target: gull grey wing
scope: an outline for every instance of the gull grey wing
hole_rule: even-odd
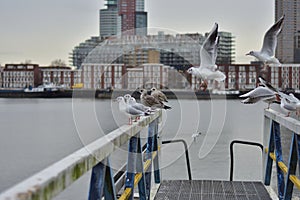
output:
[[[156,105],[161,105],[161,102],[154,97],[150,95],[148,95],[144,97],[144,99],[150,107]]]
[[[138,110],[145,112],[147,109],[147,107],[142,104],[138,103],[136,103],[132,105],[132,107]]]
[[[201,62],[200,66],[203,67],[207,67],[213,69],[214,69],[215,65],[215,61],[216,57],[218,44],[219,40],[218,33],[218,24],[216,23],[215,22],[214,26],[208,36],[205,40],[202,46],[200,53],[200,62]]]
[[[266,33],[264,37],[263,46],[261,50],[261,52],[266,54],[270,56],[274,56],[276,47],[277,45],[277,36],[280,32],[281,31],[284,18],[284,16],[282,16]]]
[[[249,97],[241,101],[242,103],[247,104],[252,104],[256,103],[261,99],[257,98],[251,98]]]
[[[259,75],[259,79],[260,83],[261,83],[266,87],[274,91],[274,92],[278,92],[279,91],[275,88],[268,82],[263,78],[260,76]]]
[[[255,98],[262,97],[260,98],[265,97],[273,96],[275,93],[271,90],[265,87],[260,86],[251,91],[243,95],[240,95],[241,98],[246,97]]]
[[[287,101],[293,103],[297,103],[298,101],[299,100],[295,98],[297,97],[293,97],[284,93],[279,91],[278,94],[279,94],[281,98],[283,98]]]
[[[296,110],[296,106],[292,104],[287,102],[285,98],[283,98],[284,103],[283,108],[285,108],[287,110],[291,111],[295,111]]]
[[[143,112],[132,107],[133,106],[129,106],[126,108],[126,112],[130,114],[131,115],[144,115],[144,112]]]

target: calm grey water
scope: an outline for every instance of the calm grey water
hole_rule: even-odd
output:
[[[0,184],[0,192],[10,187],[80,148],[115,129],[119,125],[127,123],[127,119],[117,111],[117,104],[109,100],[69,99],[0,99],[0,122],[1,126],[0,145],[0,171],[1,175]],[[161,140],[174,139],[185,139],[189,145],[192,173],[193,179],[214,179],[229,180],[229,145],[232,140],[238,139],[258,142],[262,142],[263,124],[263,109],[267,106],[262,102],[255,105],[243,105],[237,100],[216,100],[212,101],[202,100],[170,100],[169,104],[174,109],[164,112],[162,126],[163,132],[161,136]],[[234,180],[262,180],[262,162],[260,150],[255,147],[235,146],[235,169]],[[187,179],[185,160],[183,156],[183,148],[181,144],[162,145],[161,164],[163,179]],[[89,173],[55,199],[86,199],[88,187],[89,175]],[[191,135],[198,132],[203,133],[194,141]],[[126,153],[119,152],[114,158]]]

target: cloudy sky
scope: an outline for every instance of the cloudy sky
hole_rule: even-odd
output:
[[[104,8],[104,0],[0,0],[0,64],[24,62],[26,60],[30,60],[34,63],[42,65],[49,65],[53,60],[58,59],[64,60],[68,63],[69,54],[75,46],[91,37],[99,35],[99,9]],[[274,23],[274,0],[254,0],[250,1],[240,0],[180,0],[145,0],[146,10],[148,13],[148,26],[163,29],[169,29],[174,32],[183,33],[204,33],[209,31],[212,27],[214,22],[218,22],[220,31],[231,31],[236,38],[236,63],[248,63],[251,59],[244,55],[250,50],[260,50],[264,33]]]

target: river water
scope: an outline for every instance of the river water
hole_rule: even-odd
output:
[[[108,133],[123,124],[127,123],[127,118],[118,112],[117,103],[108,100],[82,99],[0,99],[0,122],[1,126],[0,141],[0,171],[1,175],[0,184],[0,192],[8,188],[77,150],[85,146],[94,140]],[[162,133],[160,137],[162,140],[177,139],[184,139],[188,144],[189,148],[193,179],[202,179],[229,180],[229,145],[232,140],[244,140],[262,143],[263,133],[263,110],[267,105],[261,102],[255,105],[242,105],[239,100],[170,100],[169,104],[173,109],[163,113],[163,120],[161,125]],[[234,180],[262,180],[262,162],[261,153],[258,148],[238,145],[235,148],[235,163]],[[162,179],[188,179],[183,148],[181,144],[162,145],[161,161]],[[89,174],[87,174],[55,199],[86,199],[88,187]],[[202,132],[198,137],[193,138],[192,134]],[[114,157],[127,153],[122,150]]]

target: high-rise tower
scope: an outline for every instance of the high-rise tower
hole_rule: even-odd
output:
[[[147,12],[144,11],[144,0],[118,0],[118,25],[118,29],[122,34],[131,35],[147,35]]]
[[[102,38],[117,34],[117,25],[118,27],[117,19],[118,15],[117,0],[107,0],[105,5],[108,7],[100,10],[100,16],[99,14],[100,20],[99,18],[100,23],[100,27],[99,25],[100,31],[99,30],[101,39]]]
[[[275,0],[275,21],[277,21],[282,15],[286,15],[285,16],[283,27],[281,34],[279,34],[278,38],[278,42],[276,52],[276,57],[283,63],[294,63],[300,61],[300,42],[299,44],[300,38],[300,0]]]

